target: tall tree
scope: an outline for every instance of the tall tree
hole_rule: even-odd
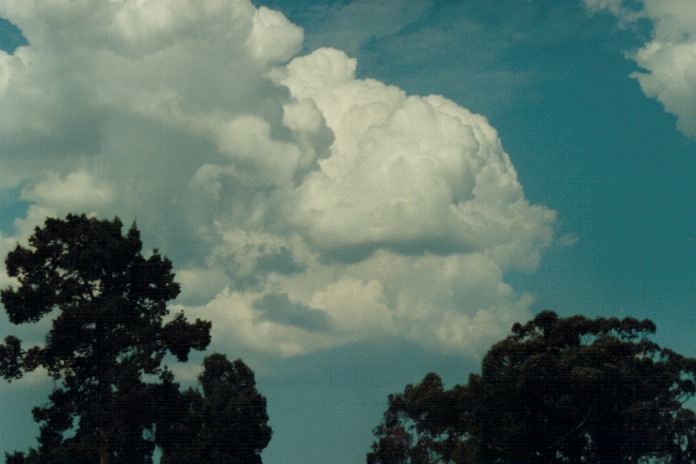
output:
[[[203,371],[199,377],[201,390],[189,390],[183,394],[179,402],[171,402],[175,409],[175,413],[163,421],[163,426],[158,428],[158,443],[163,449],[162,464],[187,464],[195,462],[217,464],[261,464],[261,452],[270,442],[272,431],[269,425],[265,398],[257,391],[253,371],[239,359],[231,363],[223,354],[214,354],[205,358]],[[180,414],[181,406],[187,409],[187,414]]]
[[[649,339],[656,326],[649,320],[574,317],[562,318],[547,310],[525,324],[516,324],[507,338],[494,345],[483,359],[481,375],[470,374],[468,383],[445,390],[437,374],[428,374],[420,384],[407,386],[403,393],[389,396],[389,406],[381,425],[375,429],[376,440],[367,459],[369,464],[444,463],[626,463],[651,462],[696,463],[696,414],[684,404],[696,394],[696,360],[661,347]]]
[[[180,289],[174,278],[171,262],[155,250],[147,257],[143,256],[140,235],[135,223],[123,236],[121,220],[100,220],[82,215],[68,215],[66,219],[47,219],[44,226],[36,228],[26,247],[18,245],[6,258],[7,272],[18,283],[1,291],[0,298],[12,324],[36,323],[49,314],[54,319],[43,344],[24,349],[19,338],[8,336],[0,347],[0,374],[7,380],[15,379],[42,366],[57,383],[46,404],[33,409],[34,419],[40,423],[39,450],[32,452],[39,462],[64,462],[137,463],[151,462],[155,418],[157,413],[157,398],[177,387],[173,382],[173,376],[162,360],[170,352],[180,361],[186,361],[190,350],[204,350],[210,342],[210,322],[197,320],[191,324],[182,311],[170,318],[167,303],[178,296]],[[21,463],[22,453],[7,457]]]

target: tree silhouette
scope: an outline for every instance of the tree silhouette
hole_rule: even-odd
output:
[[[121,220],[100,220],[82,215],[68,215],[66,220],[47,218],[44,227],[36,227],[27,247],[18,245],[6,258],[7,272],[18,283],[1,291],[0,297],[12,324],[36,323],[48,315],[54,319],[43,343],[26,349],[15,336],[8,336],[0,347],[0,375],[11,381],[42,366],[57,383],[47,403],[33,409],[34,419],[40,423],[39,448],[25,456],[22,452],[7,456],[7,463],[36,462],[144,463],[151,461],[154,444],[154,425],[162,407],[161,399],[179,390],[170,371],[162,362],[166,354],[171,353],[180,361],[186,361],[190,350],[204,350],[210,342],[210,322],[198,320],[190,324],[182,311],[166,322],[170,312],[166,304],[179,294],[180,288],[174,280],[171,262],[155,250],[147,257],[142,256],[140,234],[135,224],[123,236]]]
[[[516,324],[508,337],[492,347],[483,359],[481,375],[471,374],[468,383],[445,390],[437,374],[428,374],[420,384],[407,386],[402,394],[391,395],[382,424],[375,429],[376,440],[367,458],[369,464],[444,463],[624,463],[653,462],[696,463],[696,414],[684,405],[696,392],[696,361],[659,346],[648,338],[656,329],[650,320],[574,317],[562,318],[547,310],[525,324]]]
[[[163,421],[163,425],[158,432],[158,443],[163,449],[162,464],[210,463],[215,464],[261,464],[261,452],[270,442],[272,431],[267,422],[266,399],[257,391],[253,371],[240,360],[230,362],[223,354],[214,354],[205,358],[203,371],[199,377],[201,391],[190,389],[183,393],[179,401],[171,403],[178,409],[170,418]],[[186,414],[179,414],[182,407],[187,410]]]

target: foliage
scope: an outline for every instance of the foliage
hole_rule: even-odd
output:
[[[420,384],[407,386],[403,393],[389,396],[389,405],[381,425],[375,429],[376,440],[367,458],[368,464],[483,463],[625,463],[651,462],[696,463],[696,414],[683,405],[696,393],[696,361],[659,346],[648,338],[656,329],[650,320],[605,318],[589,319],[582,316],[562,318],[547,310],[526,324],[516,324],[507,338],[494,345],[483,358],[481,375],[471,374],[468,383],[445,390],[437,374],[428,374]]]
[[[123,237],[121,220],[99,220],[81,215],[68,215],[65,220],[47,219],[44,226],[36,228],[26,247],[18,245],[6,258],[7,272],[18,283],[1,291],[0,296],[12,324],[36,323],[49,314],[53,319],[44,343],[26,349],[18,338],[9,335],[0,347],[0,374],[10,381],[41,367],[46,369],[57,384],[47,404],[34,408],[33,416],[40,425],[39,449],[31,451],[26,458],[30,463],[34,458],[40,462],[107,462],[126,463],[150,462],[153,450],[153,425],[161,407],[160,397],[177,390],[170,370],[161,364],[167,353],[172,353],[180,361],[186,361],[190,350],[204,350],[210,342],[210,323],[205,321],[188,322],[182,312],[166,323],[170,311],[166,304],[180,293],[179,285],[174,281],[171,262],[155,250],[146,258],[141,254],[142,243],[135,223]],[[23,462],[24,454],[7,455],[7,462]]]
[[[162,464],[185,464],[195,462],[217,464],[261,464],[260,452],[267,446],[271,438],[271,429],[267,424],[266,400],[256,389],[253,371],[240,360],[230,362],[224,355],[214,354],[205,358],[203,371],[199,377],[202,393],[196,390],[189,390],[182,395],[178,403],[171,403],[187,409],[187,414],[175,413],[171,419],[165,420],[162,428],[158,428],[158,442],[163,449]]]

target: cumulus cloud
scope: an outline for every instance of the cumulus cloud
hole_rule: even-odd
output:
[[[648,20],[652,25],[651,39],[629,55],[642,70],[631,75],[638,80],[644,93],[662,103],[666,111],[676,116],[678,129],[689,137],[696,140],[696,3],[690,0],[642,0],[637,4],[621,0],[585,0],[586,5],[593,11],[609,11],[618,17],[622,24],[628,24],[641,20]]]
[[[51,207],[56,209],[81,211],[91,207],[97,207],[110,204],[114,198],[114,193],[108,182],[98,182],[91,173],[81,170],[69,173],[63,180],[54,172],[50,171],[44,179],[33,186],[26,189],[22,192],[22,199]]]
[[[387,337],[409,341],[435,350],[476,355],[505,333],[513,322],[528,318],[532,297],[505,283],[506,272],[535,270],[544,247],[552,243],[555,212],[527,201],[512,163],[493,127],[483,118],[440,96],[415,96],[376,80],[356,78],[357,62],[339,50],[320,48],[305,56],[295,56],[302,47],[302,31],[278,12],[243,1],[121,0],[108,2],[8,0],[0,5],[0,14],[20,27],[30,43],[11,54],[0,53],[0,152],[0,188],[15,189],[30,206],[25,217],[17,218],[14,236],[0,235],[1,249],[27,236],[45,216],[77,212],[136,219],[147,241],[172,258],[184,290],[179,303],[213,322],[214,348],[245,347],[288,357]]]
[[[482,116],[475,115],[440,96],[419,97],[406,95],[400,89],[372,80],[355,80],[356,62],[338,50],[320,49],[310,55],[293,60],[280,80],[300,102],[311,101],[321,112],[335,137],[330,157],[320,161],[320,169],[310,173],[296,191],[291,219],[305,230],[312,243],[328,251],[370,252],[378,248],[388,248],[407,253],[468,251],[495,254],[498,263],[505,268],[534,268],[538,260],[538,244],[549,242],[551,233],[548,224],[553,221],[554,212],[530,205],[525,199],[514,168],[495,131]],[[528,248],[523,243],[536,244]]]

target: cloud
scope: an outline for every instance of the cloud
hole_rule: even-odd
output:
[[[525,242],[546,244],[550,239],[554,212],[530,205],[525,199],[514,168],[507,154],[503,150],[496,132],[483,117],[474,114],[439,96],[420,97],[407,95],[399,89],[373,80],[356,80],[354,75],[356,63],[341,52],[333,49],[320,49],[310,55],[293,60],[287,67],[287,75],[280,79],[296,100],[313,102],[321,112],[335,137],[331,157],[320,161],[320,169],[310,173],[295,193],[292,220],[305,230],[312,243],[329,252],[347,249],[366,252],[379,248],[387,248],[409,253],[470,251],[495,253],[503,268],[534,268],[538,260],[538,250],[516,245]]]
[[[573,233],[569,233],[561,236],[556,239],[556,245],[562,247],[570,247],[576,244],[580,239],[578,235]]]
[[[583,0],[588,8],[594,11],[606,10],[612,13],[616,14],[620,14],[623,10],[623,0]]]
[[[311,50],[323,47],[329,47],[338,48],[351,54],[357,53],[362,46],[376,40],[397,35],[406,28],[416,23],[434,7],[432,0],[356,0],[348,2],[335,2],[323,0],[314,3],[310,9],[305,5],[299,6],[296,13],[303,15],[312,30],[312,41],[305,45]]]
[[[108,182],[98,182],[91,173],[81,170],[69,173],[63,180],[55,172],[49,171],[44,179],[32,187],[24,190],[21,196],[23,200],[48,206],[55,209],[81,211],[87,208],[107,205],[114,200],[114,192]]]
[[[637,79],[644,94],[661,102],[666,111],[677,116],[677,128],[691,139],[696,139],[696,4],[689,0],[641,0],[638,7],[629,2],[618,0],[585,0],[586,5],[593,11],[607,10],[617,16],[623,24],[630,24],[640,20],[647,20],[652,24],[651,39],[628,56],[643,70],[632,73],[632,77]]]
[[[527,201],[513,165],[496,132],[485,119],[440,96],[417,96],[373,79],[356,78],[357,61],[335,49],[321,48],[305,56],[295,56],[302,47],[302,31],[278,12],[243,1],[125,0],[107,2],[11,0],[0,4],[0,14],[21,27],[29,43],[10,54],[0,54],[0,152],[0,186],[30,204],[26,215],[16,219],[14,235],[0,235],[1,251],[26,238],[45,216],[79,212],[137,220],[149,247],[158,247],[173,260],[184,291],[177,304],[213,321],[214,350],[250,349],[282,356],[292,356],[390,337],[436,350],[475,356],[506,333],[511,323],[528,318],[532,297],[506,284],[506,272],[534,270],[545,247],[552,243],[555,212]],[[412,20],[405,16],[390,26],[395,32]]]
[[[248,40],[248,44],[253,54],[256,58],[265,62],[281,62],[289,59],[296,53],[298,45],[302,42],[303,36],[302,30],[292,24],[279,12],[271,10],[265,7],[261,7],[254,13],[252,31]]]
[[[322,331],[328,331],[331,327],[331,321],[326,312],[318,309],[312,308],[302,303],[292,302],[286,293],[268,293],[253,301],[252,305],[257,311],[257,315],[260,321],[270,321],[281,325],[285,325],[297,327],[309,332]]]

